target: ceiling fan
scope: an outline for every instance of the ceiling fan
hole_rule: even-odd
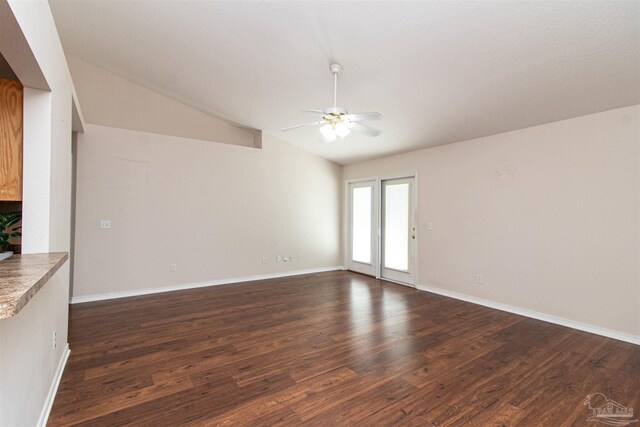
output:
[[[303,112],[318,114],[322,116],[321,120],[285,128],[280,130],[285,131],[303,127],[322,125],[319,129],[324,142],[331,142],[337,139],[346,137],[353,130],[375,138],[381,132],[358,122],[365,120],[375,120],[384,118],[380,112],[373,112],[349,114],[345,108],[337,107],[337,92],[338,76],[342,74],[344,68],[339,64],[331,64],[330,69],[334,76],[334,99],[333,106],[322,110],[307,110]]]

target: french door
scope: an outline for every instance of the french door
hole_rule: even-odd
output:
[[[377,200],[377,183],[376,180],[353,183],[349,184],[349,214],[348,259],[347,266],[350,270],[374,276],[377,275]]]
[[[414,285],[415,236],[416,238],[414,207],[414,177],[408,178],[382,180],[381,257],[381,277],[406,284]]]
[[[380,179],[349,183],[348,189],[347,259],[346,264],[348,269],[373,276],[412,286],[415,282],[415,253],[416,249],[415,216],[415,177]]]

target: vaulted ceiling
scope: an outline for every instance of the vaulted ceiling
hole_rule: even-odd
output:
[[[56,1],[50,3],[66,52],[206,112],[271,133],[306,150],[343,164],[383,155],[454,142],[640,103],[640,3],[636,1],[424,2],[205,1]],[[313,117],[300,110],[325,108],[332,103],[332,76],[327,66],[335,60],[346,68],[340,80],[338,103],[352,112],[382,111],[384,121],[366,123],[383,131],[377,139],[353,134],[332,144],[319,144],[317,129],[301,129],[283,133],[280,128],[310,121]]]

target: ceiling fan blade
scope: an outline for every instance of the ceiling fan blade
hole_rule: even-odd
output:
[[[357,122],[351,122],[346,125],[351,129],[351,130],[365,134],[369,136],[374,137],[378,136],[381,132],[377,130],[370,127]]]
[[[301,112],[308,113],[314,113],[324,115],[324,112],[320,110],[304,110]]]
[[[308,126],[312,126],[322,124],[326,122],[324,120],[320,120],[320,121],[305,123],[306,124],[297,125],[281,129],[281,131],[286,131],[302,127]]]
[[[368,112],[366,113],[361,113],[349,114],[345,116],[348,120],[354,121],[369,120],[378,120],[383,118],[382,114],[378,112]]]

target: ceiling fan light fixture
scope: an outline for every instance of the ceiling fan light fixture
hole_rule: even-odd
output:
[[[328,141],[335,141],[336,139],[336,133],[333,127],[329,124],[324,124],[320,129],[320,131],[323,137]]]
[[[342,138],[348,136],[351,131],[344,122],[340,122],[335,125],[334,130],[336,136]]]

